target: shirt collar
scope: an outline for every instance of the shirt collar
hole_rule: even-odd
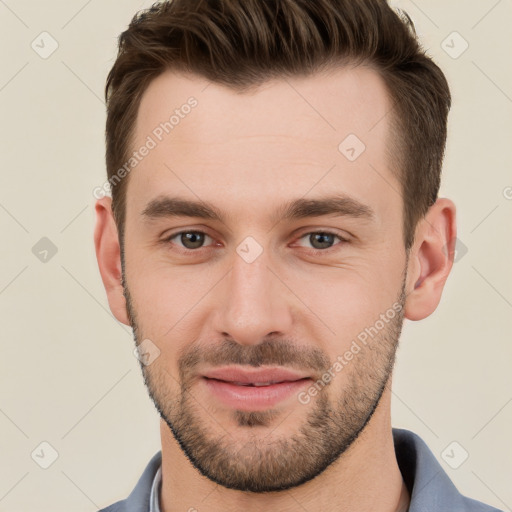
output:
[[[151,487],[150,498],[150,507],[149,512],[160,512],[160,505],[159,507],[160,500],[161,474],[161,465],[160,465],[154,477],[153,482]]]

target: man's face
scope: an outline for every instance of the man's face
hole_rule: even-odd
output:
[[[240,94],[194,77],[166,73],[153,81],[143,97],[136,126],[134,148],[141,148],[151,138],[157,143],[130,174],[127,195],[124,283],[127,308],[138,344],[149,339],[161,352],[149,365],[141,364],[150,395],[160,413],[189,459],[202,474],[225,487],[256,492],[290,488],[317,476],[346,451],[371,418],[389,381],[403,318],[405,296],[406,256],[402,240],[402,200],[389,144],[389,102],[383,82],[375,72],[361,67],[308,78],[269,82],[255,92]],[[249,387],[204,377],[229,367],[246,370],[249,377],[262,369],[289,369],[300,379],[292,383]],[[220,218],[170,214],[166,197],[211,205]],[[313,208],[315,200],[343,197],[345,214]],[[168,134],[157,128],[193,96],[198,105],[180,110],[179,120]],[[308,201],[289,210],[284,209],[296,200]]]

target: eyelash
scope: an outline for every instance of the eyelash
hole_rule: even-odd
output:
[[[321,230],[319,231],[313,231],[302,234],[298,239],[299,240],[309,235],[314,234],[332,235],[340,240],[340,243],[334,245],[326,249],[315,249],[313,248],[309,249],[310,253],[314,255],[324,254],[329,253],[334,250],[338,247],[336,246],[343,245],[349,241],[338,234],[334,232],[327,230]],[[162,240],[163,243],[172,243],[171,240],[182,234],[186,233],[203,234],[213,239],[214,238],[203,231],[197,230],[184,230],[179,232],[174,233]],[[190,254],[196,252],[196,253],[201,251],[201,249],[207,249],[207,247],[201,247],[197,249],[188,249],[184,247],[178,246],[180,252]]]

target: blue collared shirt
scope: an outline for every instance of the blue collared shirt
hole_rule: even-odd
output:
[[[159,498],[160,494],[161,478],[161,464],[154,477],[151,489],[150,498],[150,503],[149,512],[160,512]]]
[[[393,428],[392,430],[397,462],[410,495],[410,502],[408,512],[503,512],[503,511],[462,495],[457,489],[434,455],[423,440],[416,433],[403,429]],[[153,456],[129,497],[102,510],[99,512],[161,512],[159,504],[161,481],[161,450]]]

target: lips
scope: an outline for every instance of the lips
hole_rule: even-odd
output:
[[[239,367],[226,367],[214,369],[206,372],[201,380],[208,393],[225,406],[239,410],[250,411],[261,411],[276,407],[279,403],[286,403],[290,406],[297,406],[298,402],[290,402],[293,397],[313,380],[310,375],[283,368],[257,368],[243,369]]]
[[[205,378],[218,380],[241,386],[252,386],[259,387],[268,386],[279,383],[288,382],[293,382],[311,377],[310,375],[292,370],[283,368],[258,368],[244,369],[233,367],[225,367],[209,370],[204,375]]]

